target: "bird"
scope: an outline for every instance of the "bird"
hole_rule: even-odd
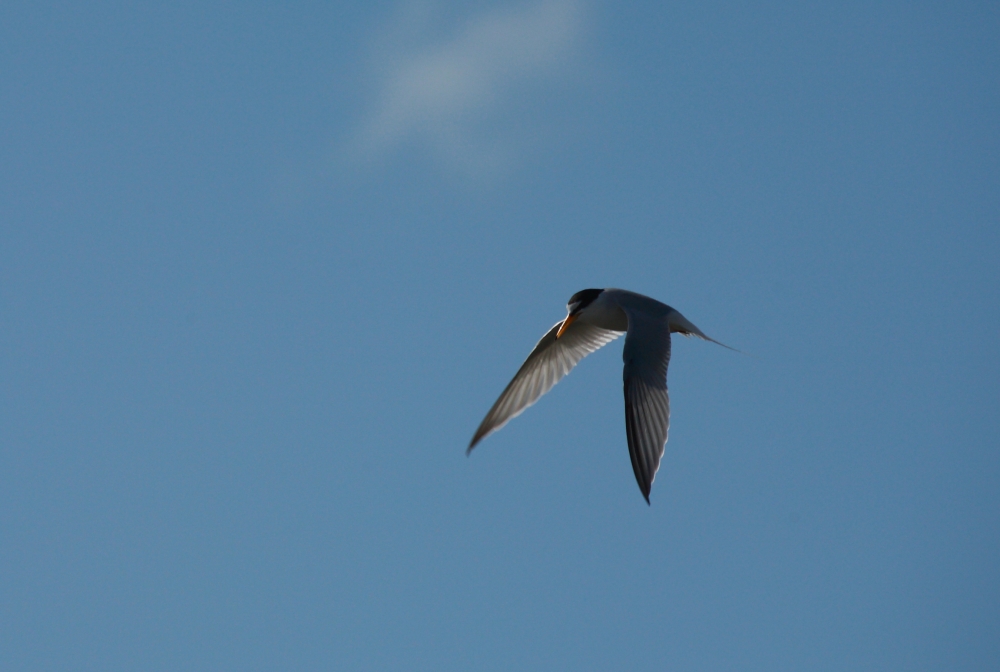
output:
[[[625,334],[623,379],[626,435],[634,475],[646,504],[667,442],[670,412],[666,378],[671,351],[671,333],[693,336],[735,350],[705,334],[674,308],[644,295],[621,289],[583,289],[573,295],[567,303],[567,315],[545,333],[479,425],[466,451],[468,456],[478,443],[527,409],[573,369],[584,357]]]

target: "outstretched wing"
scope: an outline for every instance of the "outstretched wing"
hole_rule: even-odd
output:
[[[661,460],[668,436],[669,418],[669,401],[666,378],[670,354],[670,330],[668,322],[661,318],[653,318],[639,312],[627,310],[629,325],[623,355],[625,364],[623,373],[627,440],[634,473],[642,493],[648,504],[650,490]]]
[[[563,321],[558,322],[543,336],[481,423],[470,443],[467,452],[471,451],[480,440],[500,428],[535,402],[569,372],[587,355],[620,336],[623,332],[607,330],[576,320],[570,325],[560,338],[555,337]]]

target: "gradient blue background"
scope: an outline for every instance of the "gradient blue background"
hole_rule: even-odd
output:
[[[8,670],[984,670],[1000,666],[1000,12],[993,3],[523,3],[5,3],[0,10],[0,668]],[[671,437],[647,507],[634,482],[624,436],[620,341],[593,355],[534,407],[464,457],[469,436],[537,339],[560,317],[573,291],[609,285],[636,290],[673,305],[709,334],[758,358],[675,337],[670,373]]]

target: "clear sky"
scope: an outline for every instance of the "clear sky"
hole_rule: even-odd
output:
[[[995,3],[618,3],[589,1],[303,3],[28,3],[0,5],[0,668],[7,670],[988,670],[1000,665],[1000,13]],[[670,373],[671,437],[647,507],[634,481],[624,434],[620,339],[587,359],[545,398],[465,457],[472,432],[532,347],[580,288],[629,288],[673,305],[708,334],[755,357],[675,337]]]

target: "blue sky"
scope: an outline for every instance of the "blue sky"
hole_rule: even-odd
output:
[[[1000,271],[1000,11],[986,3],[629,3],[531,0],[511,3],[230,4],[6,3],[0,11],[0,612],[0,668],[16,670],[984,670],[1000,661]],[[624,433],[619,340],[591,356],[540,402],[465,457],[464,448],[483,415],[575,290],[609,285],[635,290],[672,304],[708,334],[755,357],[675,337],[669,376],[672,422],[666,452],[647,507],[633,479]]]

